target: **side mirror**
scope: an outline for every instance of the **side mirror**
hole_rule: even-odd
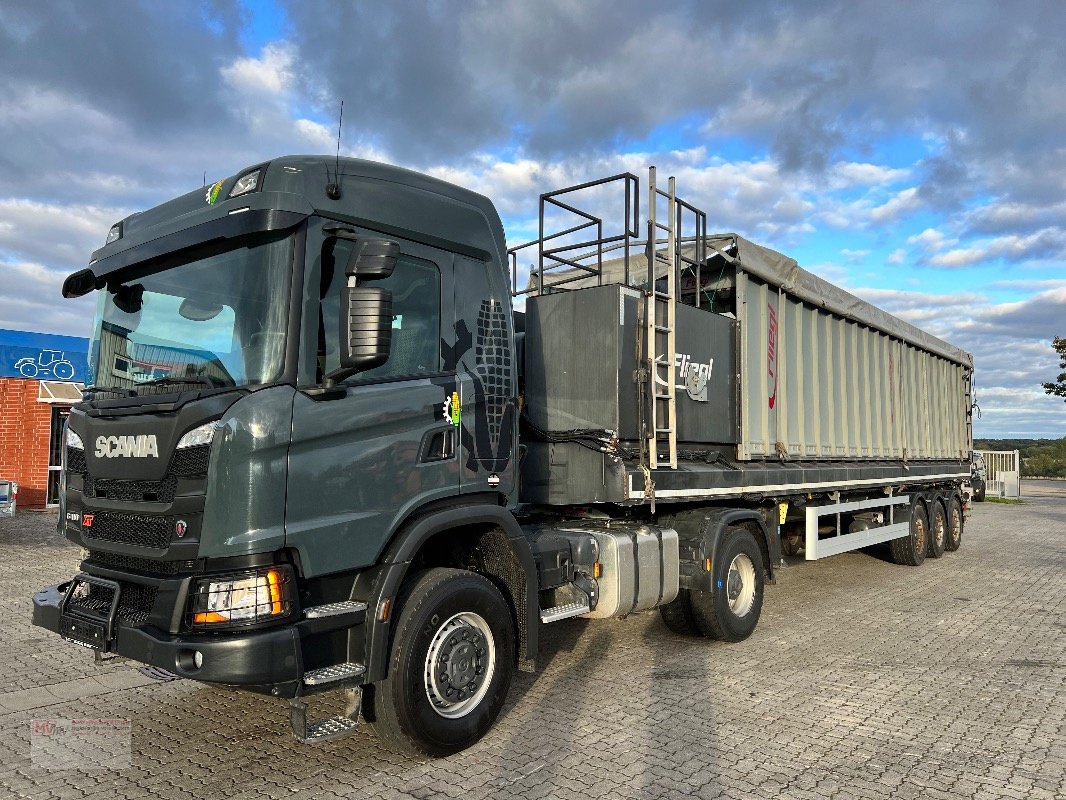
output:
[[[359,239],[355,242],[345,267],[345,276],[350,277],[356,277],[362,281],[368,281],[388,278],[393,273],[399,253],[399,246],[397,242],[383,239]]]
[[[328,374],[326,378],[331,382],[341,380],[353,374],[382,365],[388,360],[392,330],[392,291],[381,288],[349,285],[342,289],[340,315],[340,368]]]
[[[62,296],[69,299],[83,296],[96,289],[99,288],[97,278],[91,269],[83,269],[72,274],[65,279],[62,289]]]

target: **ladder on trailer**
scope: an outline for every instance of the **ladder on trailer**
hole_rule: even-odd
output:
[[[667,192],[656,185],[656,168],[651,166],[649,172],[648,240],[647,246],[648,284],[645,296],[645,334],[648,389],[651,417],[647,433],[650,468],[666,466],[677,469],[677,444],[675,362],[676,344],[675,337],[676,319],[678,250],[677,229],[678,217],[675,178],[669,177]],[[660,198],[667,199],[666,221],[662,222],[657,212]],[[658,250],[657,243],[660,232],[666,233],[666,247],[664,251]],[[660,265],[665,267],[665,275],[657,279]]]

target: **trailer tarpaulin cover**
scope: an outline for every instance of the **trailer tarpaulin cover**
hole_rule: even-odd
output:
[[[736,234],[715,234],[707,237],[708,270],[717,276],[718,259],[725,258],[750,274],[798,299],[899,338],[915,346],[972,369],[973,360],[970,354],[882,310],[800,267],[795,260],[769,248],[754,243]],[[580,275],[578,271],[553,270],[544,282],[548,285],[564,281],[566,290],[598,285],[602,279],[595,275],[571,281],[568,277]],[[629,261],[629,285],[642,286],[646,283],[647,261],[642,251],[631,255]],[[618,258],[603,262],[602,283],[625,283],[625,265],[623,259]],[[695,252],[694,243],[686,243],[681,246],[684,254],[691,258]],[[656,279],[665,274],[666,266],[659,266],[656,273]],[[530,282],[536,283],[536,273],[533,269]]]

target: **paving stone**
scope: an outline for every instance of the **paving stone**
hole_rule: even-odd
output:
[[[146,679],[128,661],[95,665],[90,653],[30,625],[30,598],[37,589],[70,577],[81,553],[56,534],[54,515],[25,513],[0,521],[0,649],[0,797],[37,798],[188,796],[358,798],[512,797],[735,798],[1058,798],[1066,788],[1066,490],[1016,506],[980,504],[966,525],[962,550],[916,568],[897,567],[877,548],[808,564],[793,558],[766,593],[763,620],[751,639],[733,646],[671,635],[654,613],[609,621],[569,620],[544,628],[537,674],[517,674],[503,716],[485,740],[464,753],[436,761],[407,759],[383,748],[368,727],[343,740],[309,748],[292,740],[283,701],[182,681],[162,684]],[[126,718],[132,720],[131,768],[107,772],[47,771],[31,761],[31,719]]]

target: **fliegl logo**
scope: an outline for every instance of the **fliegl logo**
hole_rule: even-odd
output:
[[[684,386],[690,375],[697,375],[700,383],[706,383],[710,379],[713,367],[713,358],[704,363],[694,361],[690,354],[680,353],[675,353],[674,364],[677,374],[675,385],[678,389]],[[668,386],[668,382],[656,374],[656,383],[664,387]]]
[[[156,435],[151,435],[99,436],[96,440],[95,457],[100,458],[131,457],[136,458],[159,457]]]

